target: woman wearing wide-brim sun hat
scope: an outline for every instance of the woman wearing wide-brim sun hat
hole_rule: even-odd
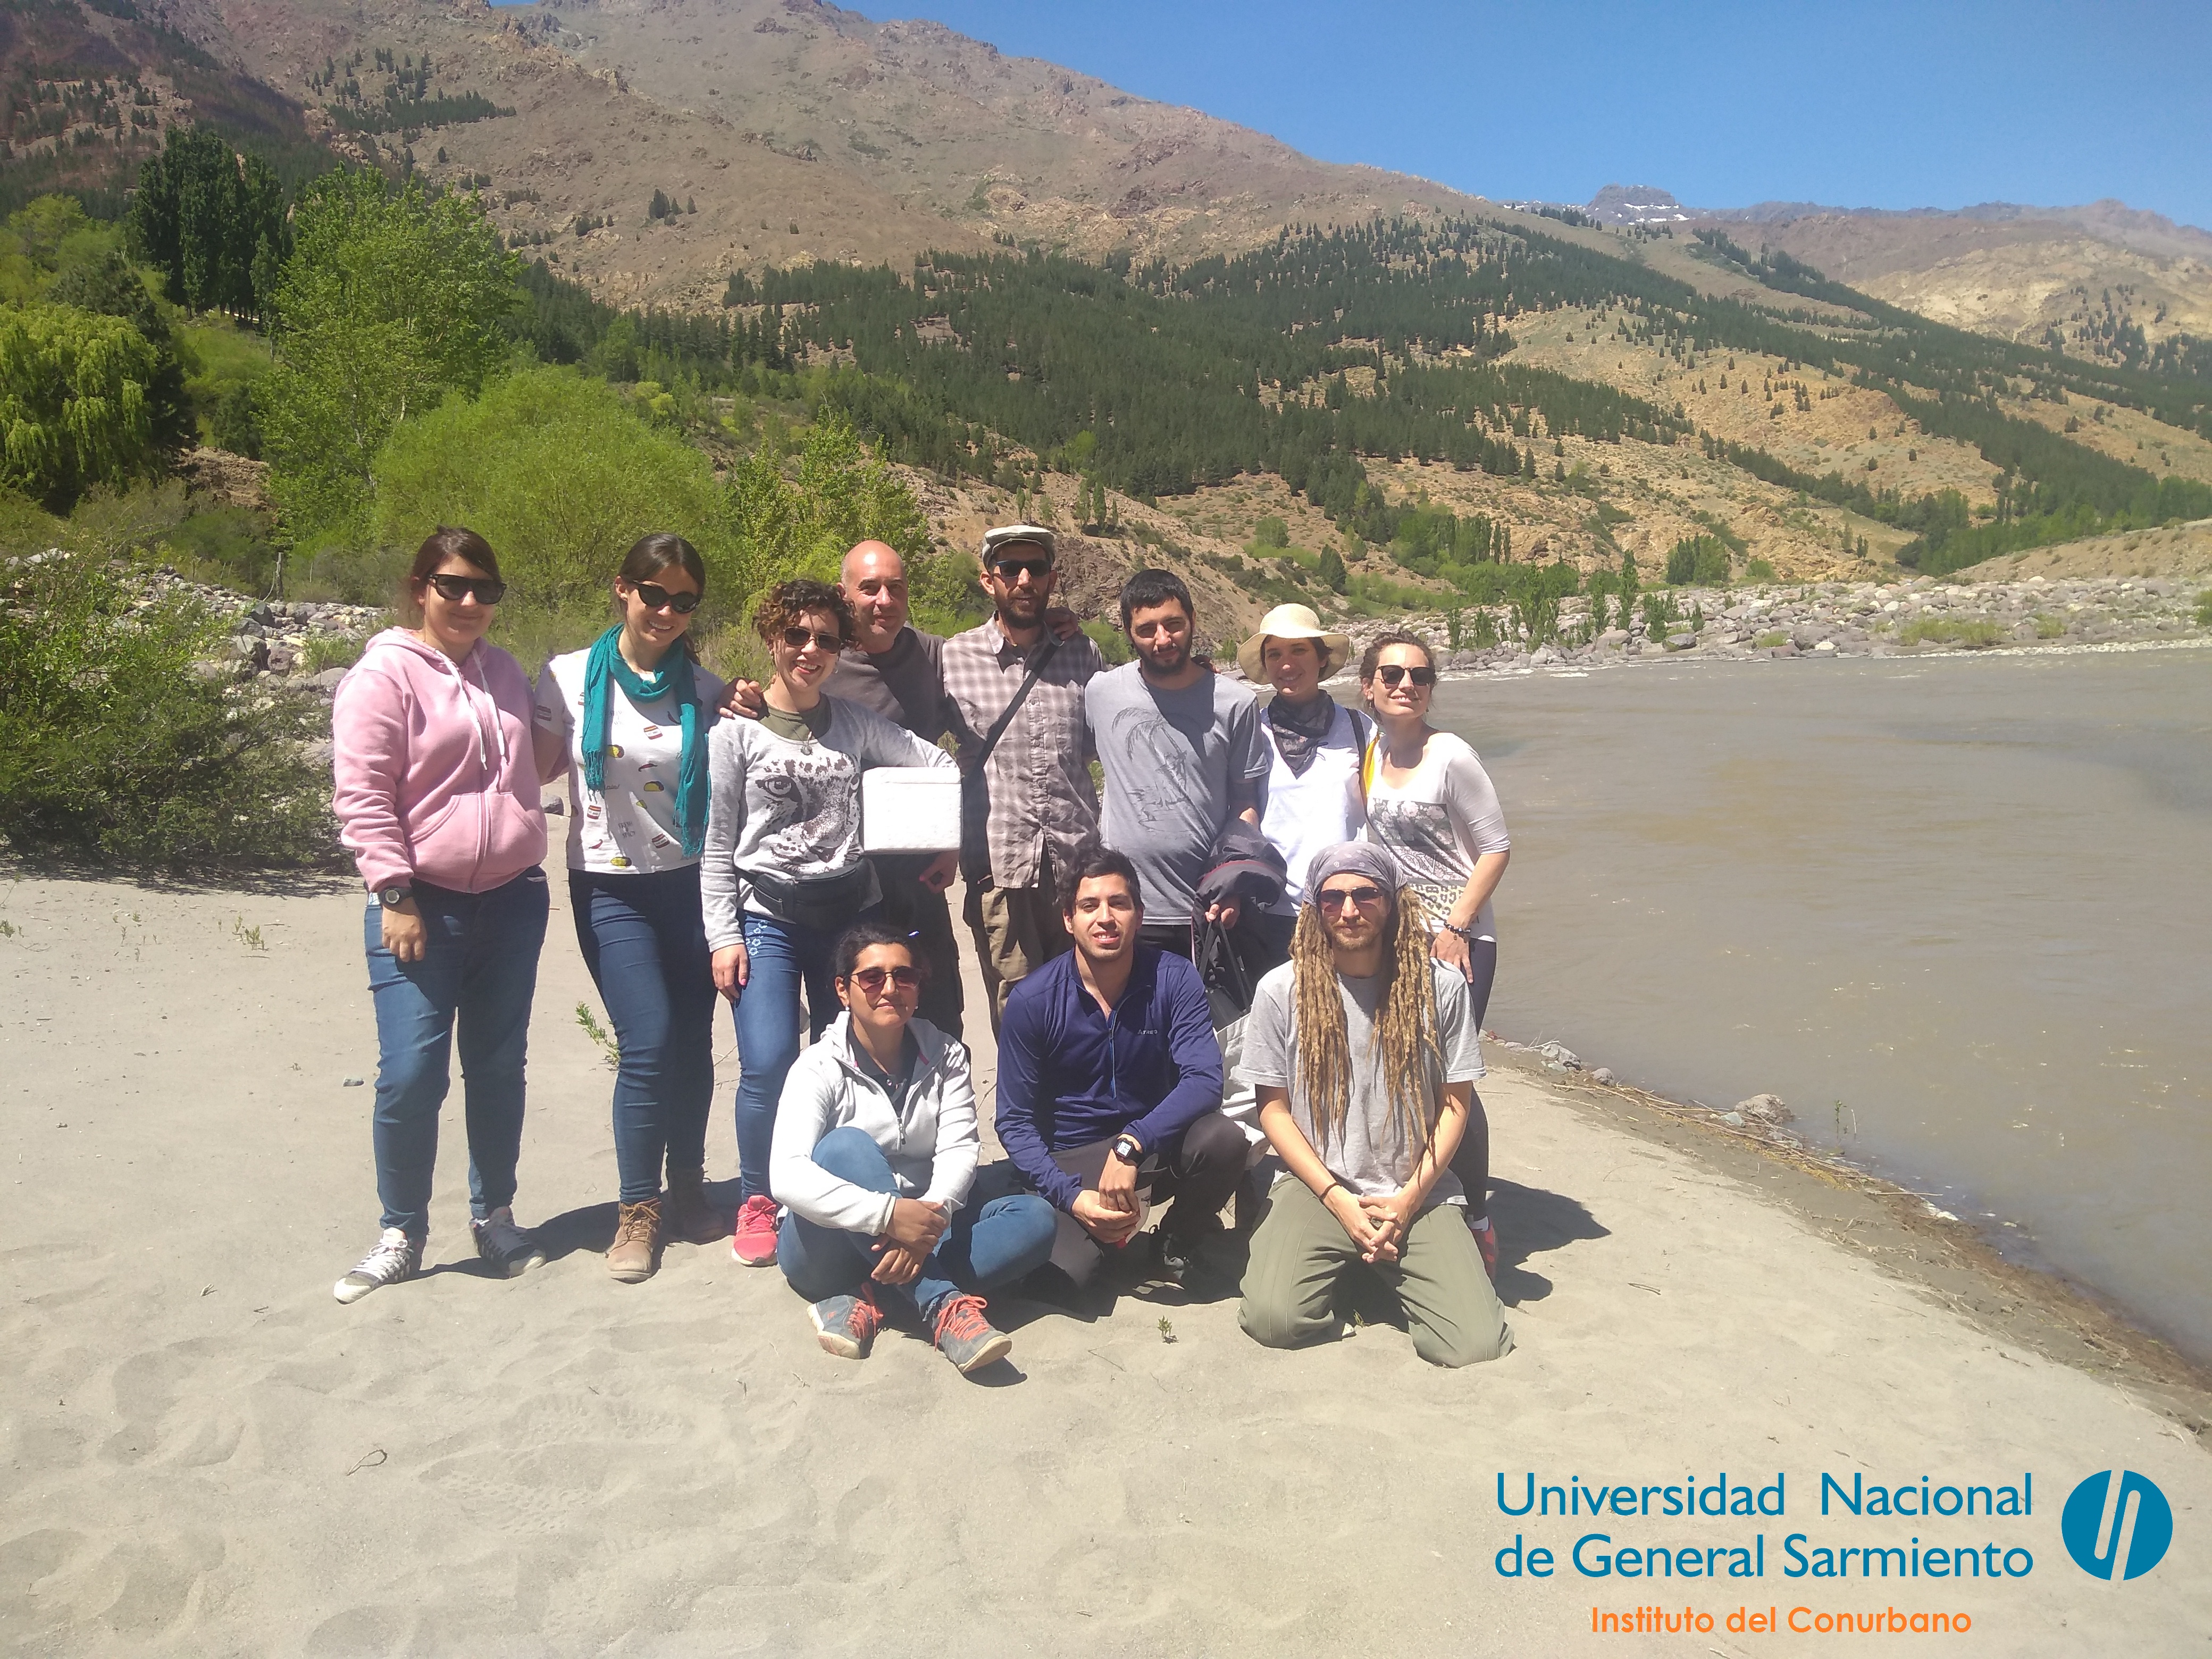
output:
[[[1352,646],[1346,634],[1325,629],[1314,610],[1304,605],[1285,604],[1273,608],[1238,651],[1238,664],[1249,682],[1270,684],[1274,692],[1260,723],[1272,757],[1261,788],[1261,830],[1284,860],[1288,878],[1280,901],[1250,921],[1276,959],[1287,961],[1291,932],[1305,894],[1305,871],[1315,852],[1358,837],[1365,822],[1361,762],[1373,735],[1372,723],[1365,714],[1340,706],[1322,689],[1323,682],[1348,665]]]

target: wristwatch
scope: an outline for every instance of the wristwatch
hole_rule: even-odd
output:
[[[1123,1133],[1115,1139],[1111,1146],[1112,1154],[1117,1158],[1133,1166],[1140,1164],[1144,1155],[1143,1146],[1133,1135]]]
[[[377,894],[378,902],[386,910],[394,909],[414,897],[412,886],[404,884],[393,884],[380,890]]]

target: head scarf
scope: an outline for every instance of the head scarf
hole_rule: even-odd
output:
[[[1327,881],[1336,874],[1353,873],[1370,877],[1394,900],[1403,882],[1396,861],[1387,849],[1371,843],[1350,842],[1328,847],[1314,855],[1308,867],[1304,889],[1309,902],[1317,903],[1319,892]]]
[[[691,658],[681,642],[671,645],[653,674],[640,675],[619,653],[620,624],[608,629],[592,646],[586,664],[583,719],[580,745],[585,787],[595,793],[604,793],[605,765],[611,738],[610,701],[612,688],[618,685],[637,708],[670,696],[680,705],[681,753],[675,803],[682,847],[688,858],[702,853],[709,793],[706,734],[713,717],[702,710]]]

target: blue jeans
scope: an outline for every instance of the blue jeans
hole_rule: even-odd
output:
[[[878,1285],[878,1294],[909,1295],[925,1318],[932,1317],[942,1298],[960,1291],[980,1293],[1020,1278],[1043,1264],[1051,1255],[1055,1231],[1054,1212],[1042,1197],[1023,1193],[958,1209],[914,1283],[902,1288]],[[858,1233],[821,1225],[787,1212],[780,1231],[776,1258],[790,1285],[811,1303],[857,1291],[877,1265],[871,1240]],[[896,1193],[896,1182],[882,1150],[866,1132],[850,1125],[833,1130],[815,1146],[812,1161],[830,1174],[873,1192]]]
[[[671,1170],[702,1170],[713,1089],[713,1020],[715,994],[701,905],[699,869],[691,866],[649,873],[569,872],[571,901],[580,950],[612,1023],[619,1058],[611,1106],[621,1202],[634,1205],[659,1194],[664,1159]]]
[[[488,893],[467,894],[415,884],[416,902],[426,929],[426,952],[420,961],[401,963],[382,943],[380,907],[371,901],[365,915],[365,942],[380,1048],[373,1138],[383,1225],[426,1237],[441,1109],[448,1090],[450,1055],[456,1030],[464,1077],[471,1213],[479,1219],[513,1200],[524,1114],[526,1042],[538,966],[550,911],[550,894],[544,872],[533,868]]]
[[[834,988],[834,951],[842,928],[811,931],[755,914],[742,916],[743,938],[749,960],[748,979],[732,1011],[742,1072],[736,1096],[736,1127],[740,1162],[741,1200],[769,1194],[768,1172],[776,1109],[787,1072],[799,1052],[800,994],[803,982],[811,1037],[817,1037],[841,1010]],[[876,913],[872,907],[851,919],[856,922]]]

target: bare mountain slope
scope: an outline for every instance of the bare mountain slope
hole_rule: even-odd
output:
[[[1117,248],[1184,257],[1247,246],[1287,220],[1334,221],[1388,212],[1465,210],[1474,199],[1405,175],[1314,161],[1271,137],[1195,112],[1138,98],[1097,80],[1037,59],[1013,58],[932,21],[878,21],[813,0],[553,0],[531,14],[558,23],[546,36],[586,66],[617,68],[632,88],[659,101],[713,112],[825,168],[853,175],[916,208],[961,223],[1096,256]]]
[[[1767,207],[1726,216],[1699,216],[1744,243],[1779,248],[1834,279],[1940,322],[2015,339],[2040,341],[2057,326],[2071,352],[2100,355],[2083,331],[2104,323],[2140,326],[2153,343],[2179,332],[2212,336],[2212,234],[2111,201],[2083,207],[2051,210],[1990,204],[1954,213],[1883,213]]]

